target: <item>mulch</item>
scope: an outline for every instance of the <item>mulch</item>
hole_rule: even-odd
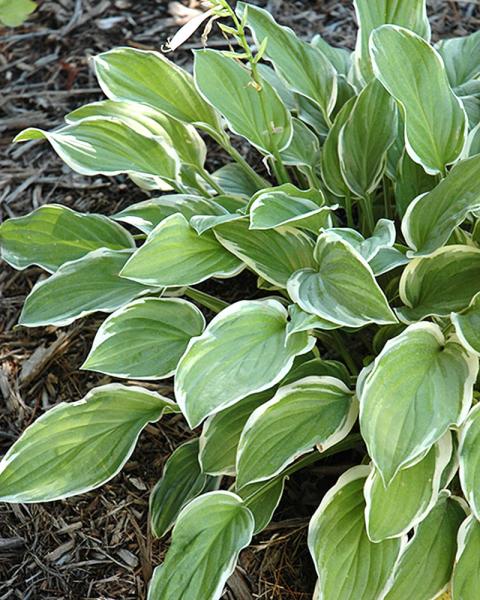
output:
[[[113,213],[147,196],[122,176],[87,178],[69,171],[46,144],[32,142],[12,146],[12,137],[24,127],[34,126],[47,129],[57,127],[67,112],[82,104],[102,97],[89,65],[89,57],[120,44],[145,49],[158,49],[177,31],[184,6],[164,0],[46,0],[23,26],[14,30],[0,29],[0,220],[22,215],[47,202],[60,203],[82,212]],[[147,582],[166,551],[168,541],[153,540],[148,529],[148,496],[172,450],[192,435],[182,418],[174,415],[146,428],[131,459],[121,473],[101,489],[65,501],[33,505],[0,505],[0,600],[99,599],[126,600],[145,599]],[[0,271],[0,399],[0,455],[44,411],[62,401],[78,400],[96,385],[110,382],[110,378],[79,370],[101,320],[94,316],[62,329],[52,327],[33,329],[15,327],[24,299],[43,272],[35,267],[19,273],[2,264]],[[356,457],[339,455],[336,459],[292,477],[272,524],[254,540],[252,547],[245,551],[224,595],[230,600],[311,598],[315,575],[305,544],[308,520],[326,490]],[[254,2],[270,9],[278,19],[307,39],[319,32],[332,44],[353,48],[356,30],[351,2],[338,0],[293,1],[271,0]],[[480,8],[476,2],[433,0],[429,4],[435,38],[462,35],[480,28]],[[190,49],[199,45],[198,35],[172,56],[176,62],[189,69]],[[240,278],[234,290],[217,283],[221,292],[234,299],[253,287],[251,281]],[[210,164],[214,169],[224,157],[213,150]],[[224,41],[214,33],[209,43],[220,49]],[[170,382],[151,387],[171,395]]]

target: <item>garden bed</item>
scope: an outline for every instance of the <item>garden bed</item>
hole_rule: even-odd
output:
[[[80,211],[111,214],[146,196],[125,178],[83,177],[67,169],[47,145],[33,142],[11,147],[13,135],[29,125],[52,129],[62,121],[63,115],[77,106],[102,97],[88,64],[88,57],[122,44],[144,49],[158,49],[177,29],[183,16],[179,2],[172,8],[167,1],[91,0],[44,2],[23,28],[0,32],[0,84],[2,89],[0,131],[0,205],[1,219],[22,215],[47,202],[60,203]],[[153,540],[147,531],[148,496],[172,450],[191,435],[182,417],[174,416],[147,427],[132,458],[120,475],[97,491],[62,502],[34,505],[0,505],[0,600],[9,598],[32,599],[67,598],[72,600],[106,598],[121,600],[145,598],[146,585],[155,565],[161,561],[166,542]],[[66,328],[15,329],[22,302],[42,272],[36,268],[17,273],[3,263],[0,272],[0,393],[4,401],[0,408],[0,452],[4,453],[21,432],[44,411],[62,401],[74,401],[84,396],[96,384],[109,382],[111,378],[78,370],[85,358],[101,318],[91,317]],[[358,462],[352,455],[341,455],[291,479],[272,523],[242,555],[225,597],[237,600],[252,598],[310,599],[315,578],[305,542],[307,524],[322,495],[345,469]],[[352,48],[355,31],[352,2],[271,0],[256,3],[269,8],[281,22],[290,25],[305,39],[319,32],[331,43]],[[480,9],[474,2],[438,1],[430,3],[431,23],[436,37],[459,36],[479,29]],[[200,43],[194,38],[172,57],[181,66],[189,66],[189,49]],[[220,294],[228,300],[246,296],[228,282],[218,283]],[[222,154],[212,152],[212,170],[221,164]],[[169,382],[151,388],[171,396]],[[213,34],[209,43],[220,49],[225,41]],[[236,279],[236,285],[251,286],[252,280],[247,276]]]

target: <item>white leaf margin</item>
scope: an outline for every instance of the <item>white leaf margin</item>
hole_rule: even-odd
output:
[[[358,414],[358,402],[353,392],[347,387],[343,381],[330,376],[308,376],[280,388],[272,398],[254,410],[246,422],[239,441],[236,459],[236,471],[238,474],[238,468],[241,457],[245,450],[244,436],[254,427],[258,420],[270,407],[274,406],[280,402],[291,393],[303,385],[316,384],[323,384],[336,386],[339,392],[351,396],[351,401],[349,409],[340,427],[332,434],[327,438],[323,444],[314,446],[309,449],[304,448],[300,450],[287,460],[273,473],[267,476],[259,477],[244,484],[247,485],[269,480],[281,474],[284,469],[300,457],[316,450],[321,453],[333,446],[345,438],[348,434],[357,420]]]
[[[440,484],[443,473],[451,458],[453,448],[451,432],[449,430],[436,444],[435,470],[434,475],[431,481],[431,497],[429,502],[422,510],[418,512],[412,520],[403,530],[396,534],[389,536],[383,539],[392,539],[404,536],[413,528],[417,526],[427,515],[436,504],[440,491]],[[370,537],[369,528],[369,523],[370,509],[372,502],[372,492],[375,476],[381,477],[373,467],[364,485],[364,497],[366,502],[365,513],[365,518],[367,534],[370,540],[373,544],[384,540],[374,540]],[[426,452],[418,457],[405,468],[411,468],[425,458]],[[402,468],[397,474],[401,472]]]

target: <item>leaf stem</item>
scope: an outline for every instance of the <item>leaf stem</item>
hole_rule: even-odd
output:
[[[218,314],[218,313],[229,306],[229,304],[211,295],[191,287],[187,287],[184,291],[184,295],[200,304],[206,308]]]
[[[216,191],[218,195],[222,195],[225,193],[222,189],[213,178],[205,169],[202,169],[198,171],[200,176],[201,176],[208,185]]]
[[[365,197],[360,198],[361,208],[362,206],[362,211],[365,217],[366,223],[366,229],[365,234],[370,235],[372,234],[375,227],[375,220],[373,211],[372,198],[368,195],[363,196]]]
[[[347,223],[348,227],[353,228],[354,228],[354,224],[352,208],[352,199],[351,194],[348,193],[345,197],[345,208],[347,219]]]
[[[260,190],[266,187],[266,183],[262,177],[256,173],[256,172],[233,146],[228,137],[219,136],[215,136],[211,133],[213,138],[230,156],[242,169],[248,177],[254,181]]]

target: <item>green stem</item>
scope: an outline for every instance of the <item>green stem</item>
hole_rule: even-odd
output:
[[[354,224],[352,208],[352,199],[350,194],[347,194],[347,196],[345,196],[345,208],[347,219],[347,223],[348,227],[353,228],[354,228]]]
[[[315,451],[309,454],[298,461],[281,473],[281,477],[286,477],[323,459],[354,448],[362,441],[362,436],[359,434],[351,434],[343,440],[331,448],[321,453]],[[257,497],[265,492],[268,488],[273,486],[276,482],[276,477],[266,482],[244,501],[247,506],[253,502]]]
[[[230,156],[242,169],[247,176],[255,182],[259,189],[265,188],[266,184],[263,178],[259,175],[255,171],[242,156],[232,145],[229,139],[219,136],[218,137],[211,135],[215,140]]]
[[[388,193],[388,184],[387,179],[388,178],[384,177],[382,183],[383,190],[384,208],[384,216],[388,219],[390,218],[391,214],[391,210],[390,199]]]
[[[313,189],[317,189],[317,190],[321,189],[321,184],[313,168],[312,167],[308,167],[305,171],[305,177],[306,175],[308,181],[308,185]]]
[[[201,291],[195,289],[191,287],[187,287],[184,291],[184,295],[197,302],[206,308],[216,313],[220,312],[229,306],[229,304],[211,295]]]
[[[373,232],[375,226],[375,222],[372,201],[371,196],[367,195],[359,200],[362,208],[362,211],[365,217],[366,221],[366,227],[367,231],[363,232],[367,235],[371,235]]]
[[[291,183],[291,180],[285,166],[282,161],[280,155],[276,149],[273,153],[270,163],[272,165],[272,169],[279,184]]]
[[[224,191],[222,189],[209,173],[204,169],[202,169],[198,171],[198,172],[205,182],[209,184],[219,195],[223,195]]]

